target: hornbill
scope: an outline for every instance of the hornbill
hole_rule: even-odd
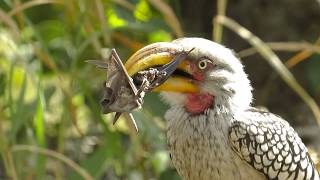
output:
[[[168,42],[155,43],[142,48],[129,58],[125,65],[130,76],[134,78],[137,73],[146,69],[159,67],[171,61],[177,54],[193,49],[169,78],[161,85],[154,90],[160,92],[162,99],[170,105],[170,109],[166,112],[165,117],[167,124],[167,141],[171,159],[179,175],[186,180],[240,179],[244,180],[251,179],[319,179],[319,175],[311,159],[307,149],[296,132],[285,120],[278,116],[251,106],[252,98],[252,88],[241,63],[231,50],[221,45],[202,38],[183,38]]]

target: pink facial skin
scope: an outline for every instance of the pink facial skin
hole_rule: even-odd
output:
[[[186,99],[185,106],[186,110],[191,113],[196,114],[202,113],[207,109],[211,107],[214,101],[214,97],[212,95],[206,94],[196,93],[192,93],[194,94],[188,94]]]
[[[191,94],[187,94],[186,102],[185,103],[185,107],[188,112],[195,114],[203,113],[204,111],[212,106],[214,102],[214,96],[206,93],[193,93]],[[193,79],[197,81],[204,81],[205,77],[205,74],[208,69],[212,69],[214,66],[213,64],[208,62],[207,67],[204,69],[199,69],[197,64],[191,63],[189,63],[189,66],[193,76]]]

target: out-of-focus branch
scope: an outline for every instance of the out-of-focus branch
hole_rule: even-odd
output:
[[[0,20],[5,24],[11,29],[15,36],[15,38],[19,36],[19,29],[17,25],[13,19],[8,15],[0,8]]]
[[[12,147],[12,151],[15,152],[23,151],[27,151],[44,155],[50,157],[54,158],[64,163],[73,169],[77,172],[86,180],[93,180],[93,177],[84,169],[76,163],[67,157],[62,154],[48,149],[40,148],[35,146],[27,145],[15,145]]]
[[[45,4],[64,4],[63,1],[59,0],[34,0],[32,1],[28,1],[18,6],[11,10],[8,14],[8,16],[13,16],[26,9],[31,8],[31,7],[40,5]]]
[[[303,50],[320,54],[320,47],[306,42],[268,42],[266,43],[272,50],[279,51],[283,51],[294,52]],[[239,57],[244,58],[255,54],[258,53],[256,49],[257,48],[252,47],[247,49],[242,50],[238,53]]]
[[[314,99],[306,92],[304,88],[300,85],[292,74],[275,53],[271,49],[268,45],[248,30],[233,20],[227,17],[223,16],[217,16],[215,20],[235,32],[253,46],[260,54],[271,66],[289,86],[296,92],[309,107],[312,111],[317,121],[318,126],[320,126],[320,111],[318,106]]]
[[[286,65],[290,68],[301,62],[311,56],[314,52],[309,49],[305,49],[305,50],[297,54],[286,61]],[[320,48],[320,37],[315,43],[315,45],[313,46]]]

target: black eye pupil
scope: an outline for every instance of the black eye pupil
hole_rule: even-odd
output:
[[[205,62],[200,62],[200,67],[203,68],[207,65],[206,64]]]

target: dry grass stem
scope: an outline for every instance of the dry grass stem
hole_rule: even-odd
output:
[[[222,42],[223,30],[223,26],[221,24],[214,20],[213,23],[214,26],[213,31],[213,40],[218,43],[220,43]],[[218,0],[217,3],[217,16],[225,16],[226,12],[227,4],[227,0]]]
[[[273,50],[277,51],[281,51],[294,52],[303,50],[314,53],[319,53],[320,55],[320,47],[306,42],[267,42],[266,44]],[[246,57],[251,56],[257,53],[257,52],[256,48],[252,47],[247,49],[242,50],[238,53],[239,57],[243,58]]]
[[[227,17],[223,16],[217,16],[215,20],[230,29],[236,33],[254,47],[260,54],[271,66],[289,86],[296,92],[311,109],[317,121],[318,126],[320,126],[320,111],[318,106],[314,99],[311,97],[297,81],[290,71],[288,69],[281,61],[277,55],[273,52],[269,46],[260,39],[245,28],[233,20]]]
[[[46,4],[64,4],[63,1],[59,0],[32,0],[34,1],[29,1],[24,3],[19,6],[18,6],[11,10],[8,14],[8,16],[13,16],[20,12],[25,10],[26,9],[36,6]]]
[[[49,157],[54,158],[64,163],[73,169],[78,173],[86,180],[93,180],[94,178],[84,169],[76,163],[67,157],[62,154],[51,150],[38,147],[30,145],[14,145],[12,148],[12,152],[28,151],[31,152],[44,155]]]

